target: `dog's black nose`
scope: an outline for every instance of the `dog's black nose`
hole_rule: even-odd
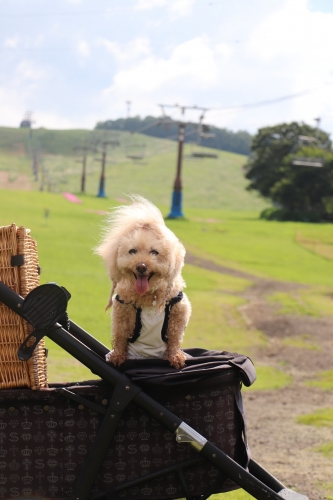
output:
[[[136,271],[137,269],[138,273],[143,274],[147,271],[147,267],[146,264],[142,263],[140,263],[136,266]]]

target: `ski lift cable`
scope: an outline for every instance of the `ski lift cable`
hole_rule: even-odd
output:
[[[155,148],[153,153],[146,155],[146,158],[149,158],[153,156],[157,153],[165,149],[165,145],[164,144],[160,146],[159,145],[156,149]],[[178,138],[178,134],[173,134],[173,135],[163,138],[163,140],[171,140],[176,139]],[[193,130],[189,131],[185,131],[185,136],[189,136],[194,134],[195,132],[196,134],[196,130]]]
[[[221,111],[228,111],[241,109],[246,108],[250,108],[263,106],[272,104],[280,102],[286,100],[294,99],[317,91],[321,89],[326,86],[330,86],[333,85],[333,81],[319,86],[292,94],[287,95],[272,99],[251,103],[247,103],[239,105],[229,106],[213,107],[209,108],[208,112]]]
[[[150,128],[156,125],[160,120],[161,119],[157,119],[153,121],[153,122],[142,127],[137,129],[138,130],[132,131],[135,133],[141,133],[141,132]]]
[[[173,140],[178,138],[178,134],[173,134],[173,135],[163,138],[163,140]],[[191,130],[193,131],[185,131],[185,136],[188,136],[192,135],[196,133],[196,130]],[[156,148],[155,152],[156,152],[160,151],[166,148],[163,147],[164,145],[161,146]]]

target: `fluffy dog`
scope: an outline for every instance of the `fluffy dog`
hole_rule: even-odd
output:
[[[110,214],[102,242],[95,250],[104,260],[108,273],[113,285],[107,309],[112,306],[112,330],[111,337],[113,350],[105,358],[117,366],[123,363],[126,359],[141,358],[166,358],[173,367],[180,368],[185,365],[186,356],[180,348],[185,330],[191,313],[191,306],[187,297],[182,291],[185,286],[181,273],[184,263],[185,249],[173,232],[166,227],[162,214],[156,206],[140,196],[131,196],[132,203],[117,208]]]

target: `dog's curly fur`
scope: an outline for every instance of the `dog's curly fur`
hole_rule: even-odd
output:
[[[166,304],[181,291],[185,286],[181,271],[184,264],[185,248],[171,230],[167,228],[162,215],[158,208],[147,200],[139,196],[131,196],[131,204],[118,207],[110,213],[101,244],[94,251],[104,259],[108,273],[113,285],[107,309],[113,305],[112,312],[112,332],[111,337],[113,349],[106,359],[116,365],[121,365],[128,357],[128,340],[132,337],[136,320],[136,312],[138,308],[162,312]],[[191,304],[184,293],[183,298],[172,307],[168,324],[166,349],[163,357],[169,361],[172,366],[179,368],[184,366],[186,357],[180,348],[185,329],[191,313]],[[120,301],[113,298],[114,292]]]

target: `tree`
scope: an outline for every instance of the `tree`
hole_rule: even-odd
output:
[[[170,120],[167,126],[158,125],[159,121],[157,118],[150,116],[141,119],[139,115],[134,117],[117,119],[118,120],[109,120],[97,123],[95,129],[119,130],[135,132],[139,132],[151,136],[161,138],[166,138],[174,140],[178,140],[178,122],[173,120],[169,117],[164,117]],[[250,150],[251,136],[248,132],[244,131],[233,132],[226,129],[221,129],[214,126],[209,126],[209,134],[200,138],[200,145],[206,147],[233,152],[240,154],[248,155]],[[187,123],[185,142],[192,142],[197,140],[197,135],[198,123]]]
[[[316,220],[331,219],[333,211],[333,163],[332,144],[327,133],[307,125],[294,122],[288,124],[282,124],[271,127],[260,129],[253,139],[250,158],[245,168],[245,177],[250,180],[247,190],[257,190],[261,196],[272,201],[276,208],[264,211],[263,216],[269,218],[296,220]],[[297,157],[322,159],[323,164],[321,168],[293,163]]]

